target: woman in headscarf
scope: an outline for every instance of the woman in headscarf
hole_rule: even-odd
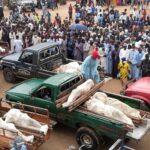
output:
[[[123,57],[118,65],[118,68],[120,76],[120,81],[123,88],[125,88],[126,83],[127,83],[129,71],[130,71],[129,64],[127,62],[125,57]]]

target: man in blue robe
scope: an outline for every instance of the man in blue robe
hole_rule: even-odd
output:
[[[97,83],[100,82],[100,78],[99,73],[97,69],[97,68],[99,64],[101,62],[97,60],[101,58],[100,57],[97,50],[93,50],[92,55],[91,55],[87,57],[86,58],[83,63],[81,67],[81,72],[83,76],[86,80],[91,79]]]
[[[140,67],[142,60],[143,55],[144,57],[144,53],[141,48],[140,46],[138,49],[139,50],[134,51],[133,56],[131,61],[132,67],[132,77],[134,80],[138,80],[140,77]]]

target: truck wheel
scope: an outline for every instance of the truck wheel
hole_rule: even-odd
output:
[[[16,80],[16,78],[13,72],[10,68],[5,68],[3,72],[4,77],[7,82],[9,82],[14,83]]]
[[[76,139],[77,143],[81,146],[81,145],[85,145],[85,149],[83,146],[83,149],[88,150],[100,150],[100,147],[99,140],[97,136],[93,130],[87,127],[82,127],[78,129],[76,133]]]

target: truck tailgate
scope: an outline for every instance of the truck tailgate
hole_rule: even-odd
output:
[[[138,126],[139,127],[135,127],[135,128],[132,132],[128,132],[127,134],[127,138],[128,137],[134,140],[140,140],[145,136],[143,135],[147,135],[145,134],[149,131],[150,127],[150,119],[146,118],[145,121],[146,119],[147,123],[144,123]]]

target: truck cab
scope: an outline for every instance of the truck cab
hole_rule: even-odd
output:
[[[67,113],[68,114],[67,110],[64,108],[59,108],[59,110],[56,106],[56,100],[70,93],[74,86],[78,85],[79,82],[83,81],[82,77],[75,74],[63,73],[56,75],[49,78],[45,80],[41,79],[34,79],[28,80],[24,82],[19,84],[8,91],[6,93],[6,99],[10,101],[17,102],[21,102],[21,103],[39,107],[44,108],[49,110],[51,116],[57,120],[58,118],[61,122],[63,118],[59,117],[63,114],[65,117]],[[63,122],[65,122],[64,119]]]
[[[3,68],[3,72],[5,80],[9,82],[15,82],[17,77],[18,78],[28,79],[33,78],[46,78],[52,75],[56,74],[56,72],[54,70],[62,64],[69,63],[67,62],[72,61],[74,60],[69,60],[65,58],[61,52],[60,46],[58,44],[52,43],[42,43],[34,46],[29,47],[23,50],[22,53],[16,53],[10,54],[2,58],[0,64],[2,70]]]

